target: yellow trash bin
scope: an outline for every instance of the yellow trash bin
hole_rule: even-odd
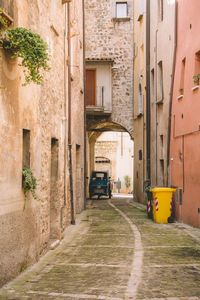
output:
[[[159,187],[158,187],[156,188],[151,189],[151,191],[153,194],[153,217],[155,222],[158,223],[168,223],[168,219],[171,215],[172,205],[172,194],[177,190],[173,188]]]

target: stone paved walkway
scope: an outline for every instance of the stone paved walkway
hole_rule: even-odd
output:
[[[14,300],[29,299],[34,300],[57,299],[123,300],[140,299],[195,300],[200,299],[200,230],[176,223],[172,224],[157,224],[147,218],[145,208],[128,198],[115,198],[110,201],[106,200],[96,200],[88,202],[88,210],[81,214],[76,226],[71,226],[67,229],[64,240],[58,248],[49,252],[36,265],[20,275],[17,279],[0,289],[0,299]]]

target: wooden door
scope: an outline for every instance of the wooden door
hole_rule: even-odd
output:
[[[96,70],[94,69],[89,69],[87,70],[86,71],[86,105],[95,105],[96,103]]]

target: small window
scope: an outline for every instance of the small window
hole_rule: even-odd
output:
[[[163,5],[163,0],[158,0],[158,17],[160,22],[163,21],[164,8]]]
[[[116,18],[127,18],[128,14],[128,9],[127,2],[116,2]]]
[[[141,84],[139,84],[139,88],[138,99],[138,116],[141,116],[143,113],[143,99],[142,88]]]
[[[181,68],[180,84],[179,90],[179,94],[182,95],[184,94],[184,89],[185,73],[185,67],[186,59],[185,57],[182,61]]]
[[[164,95],[163,90],[163,65],[161,60],[158,64],[158,84],[157,88],[158,94],[157,103],[162,103],[164,97],[163,93]]]
[[[142,18],[144,13],[144,0],[140,0],[139,12],[138,21],[141,21]]]
[[[199,50],[196,54],[195,52],[195,65],[194,72],[193,81],[195,85],[199,85],[200,81],[199,83],[200,75],[200,52]]]
[[[152,100],[153,100],[155,92],[154,89],[155,80],[154,73],[154,69],[152,69],[151,72],[151,92]]]
[[[139,160],[142,160],[142,150],[139,150]]]
[[[22,157],[22,167],[25,167],[30,168],[30,130],[24,129],[23,130],[23,147],[22,152],[23,150]]]

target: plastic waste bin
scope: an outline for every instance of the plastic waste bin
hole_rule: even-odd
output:
[[[176,189],[172,188],[161,187],[158,187],[151,189],[152,194],[153,192],[153,218],[156,223],[168,223],[168,219],[171,215],[172,205],[172,196]]]

